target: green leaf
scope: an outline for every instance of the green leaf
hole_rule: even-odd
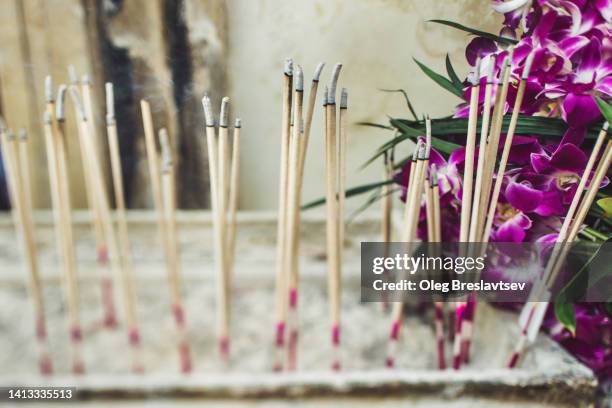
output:
[[[559,322],[575,336],[576,326],[576,316],[574,307],[573,303],[570,303],[563,300],[557,300],[554,305],[554,309],[555,315]]]
[[[605,101],[599,97],[596,97],[596,101],[601,112],[604,117],[608,123],[612,123],[612,104],[610,104]]]
[[[607,197],[597,201],[598,206],[602,208],[604,211],[607,217],[611,217],[612,215],[612,197]]]
[[[368,198],[364,204],[363,204],[357,209],[352,213],[350,215],[347,220],[347,224],[352,223],[357,217],[359,215],[366,210],[372,205],[381,199],[389,195],[391,195],[400,190],[398,187],[394,189],[390,189],[386,194],[378,189],[373,192]]]
[[[439,85],[451,93],[463,99],[463,92],[461,88],[457,88],[453,82],[441,75],[435,72],[417,60],[413,58],[417,64],[423,71],[430,78]]]
[[[457,87],[461,89],[463,88],[463,83],[456,73],[453,67],[448,53],[446,56],[446,67],[447,73],[453,84]]]
[[[345,192],[345,197],[348,198],[368,192],[379,188],[385,185],[394,183],[394,180],[387,180],[366,184],[348,189]],[[325,204],[326,198],[320,198],[303,205],[302,204],[301,210],[307,210]]]
[[[492,40],[499,43],[508,45],[517,44],[518,40],[511,38],[499,36],[494,34],[471,28],[465,26],[458,23],[452,21],[435,19],[433,20],[428,20],[428,22],[432,22],[452,27],[460,30],[474,35]]]
[[[389,130],[393,130],[394,128],[391,126],[381,124],[370,122],[358,122],[357,125],[362,126],[371,127]]]
[[[406,91],[402,89],[380,89],[380,91],[384,92],[397,93],[401,93],[404,97],[407,106],[411,114],[415,120],[418,120],[418,116],[415,111],[410,101]]]

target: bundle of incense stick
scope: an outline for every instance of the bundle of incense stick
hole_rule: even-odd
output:
[[[296,66],[294,77],[294,92],[292,100],[293,112],[289,146],[289,156],[287,164],[287,179],[288,183],[286,205],[285,211],[287,215],[285,235],[287,239],[284,249],[284,270],[287,275],[288,302],[287,325],[288,329],[287,368],[294,371],[297,367],[297,350],[299,329],[298,324],[298,310],[299,264],[299,239],[301,219],[300,205],[306,156],[316,101],[319,80],[324,64],[320,62],[315,69],[305,114],[303,109],[304,91],[304,76],[301,66]]]
[[[45,313],[45,304],[40,276],[34,226],[32,216],[32,209],[30,195],[31,184],[26,172],[29,165],[29,158],[27,152],[27,135],[24,130],[20,135],[19,148],[15,149],[15,136],[5,128],[4,122],[0,119],[0,146],[4,163],[4,169],[7,177],[13,220],[17,233],[21,239],[21,249],[27,262],[28,276],[28,290],[32,300],[35,325],[35,332],[39,355],[39,370],[42,375],[51,375],[53,371],[53,365],[48,351],[47,328]]]
[[[535,285],[530,296],[532,300],[524,305],[519,322],[521,331],[513,352],[507,364],[507,368],[514,368],[518,363],[520,358],[528,344],[534,342],[541,326],[552,295],[552,288],[555,283],[556,277],[562,267],[592,204],[596,197],[599,188],[612,162],[612,139],[608,133],[609,123],[605,122],[603,127],[598,136],[567,213],[546,266],[542,280]],[[600,159],[592,178],[590,177],[606,137],[608,142]],[[586,184],[590,181],[588,188]]]
[[[132,371],[139,373],[144,371],[140,354],[140,347],[141,339],[136,308],[136,302],[133,278],[133,269],[127,222],[125,198],[123,189],[122,170],[115,114],[113,83],[106,83],[106,112],[107,132],[116,209],[121,267],[122,286],[124,293],[124,303],[129,343],[132,350]]]
[[[71,346],[73,372],[77,374],[83,374],[85,369],[81,351],[82,335],[79,308],[79,291],[73,239],[70,194],[67,169],[63,111],[56,118],[55,102],[51,77],[49,75],[45,81],[46,108],[44,114],[44,135],[46,148],[55,230],[59,254],[64,270],[65,295],[67,304]],[[58,109],[63,109],[64,101],[64,92],[60,92],[61,101],[58,102]]]
[[[117,323],[112,283],[112,274],[119,275],[117,257],[113,260],[112,271],[109,262],[109,238],[105,235],[101,203],[97,201],[94,186],[99,182],[95,180],[92,167],[93,163],[88,160],[88,154],[85,150],[85,144],[79,143],[83,169],[88,206],[91,212],[91,224],[96,242],[96,258],[101,278],[102,287],[103,325],[109,328],[115,328]],[[87,134],[93,138],[92,147],[96,158],[100,158],[98,152],[96,130],[93,121],[93,112],[90,80],[87,76],[83,77],[82,85],[79,89],[79,82],[74,66],[68,66],[70,81],[69,88],[71,95],[79,97],[80,105],[74,104],[75,116],[79,119],[81,114],[78,110],[78,106],[82,109],[82,113],[87,121]],[[84,132],[79,124],[78,129],[79,136]],[[83,96],[81,99],[81,91]]]
[[[155,139],[155,133],[149,101],[140,100],[145,138],[145,142],[149,172],[151,179],[151,185],[153,200],[157,216],[158,233],[163,248],[170,289],[171,303],[171,308],[178,334],[178,347],[180,362],[180,369],[184,374],[192,371],[192,362],[190,348],[186,335],[185,311],[183,307],[178,274],[179,264],[175,231],[169,231],[174,228],[174,193],[169,191],[164,200],[159,159]],[[166,131],[162,129],[159,137],[164,139]],[[165,157],[171,157],[167,152]],[[169,222],[173,224],[168,226]]]
[[[341,335],[340,313],[341,307],[341,286],[344,228],[344,198],[346,146],[346,116],[348,95],[344,88],[341,93],[339,127],[338,123],[336,101],[336,94],[337,84],[342,65],[336,64],[333,71],[330,84],[325,93],[325,158],[326,180],[326,211],[327,215],[326,229],[328,279],[328,292],[331,320],[332,370],[339,370],[341,366],[340,349]]]
[[[413,248],[412,244],[415,240],[425,182],[428,166],[430,148],[431,126],[430,120],[426,119],[426,142],[419,140],[415,148],[410,166],[410,177],[407,184],[406,197],[404,208],[404,221],[402,231],[402,241],[407,243],[406,252],[412,252]],[[395,367],[395,356],[397,349],[400,336],[400,331],[403,318],[403,308],[404,304],[401,300],[393,303],[392,314],[392,324],[389,339],[389,343],[385,365],[390,368]]]
[[[235,229],[239,182],[238,184],[241,121],[238,117],[235,121],[231,154],[229,147],[229,98],[223,97],[221,105],[218,134],[215,127],[216,123],[210,98],[206,95],[202,101],[206,124],[210,186],[211,205],[213,220],[215,259],[218,283],[217,331],[219,352],[221,357],[226,363],[229,359],[230,345],[231,278],[235,254]]]

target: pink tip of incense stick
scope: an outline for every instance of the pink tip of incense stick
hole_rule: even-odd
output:
[[[466,364],[470,362],[470,356],[471,340],[469,339],[463,339],[461,345],[461,358],[462,362]]]
[[[172,307],[173,316],[178,327],[184,327],[185,323],[185,316],[183,307],[179,304],[174,304]]]
[[[441,305],[436,304],[434,308],[435,312],[435,317],[438,321],[442,321],[443,319],[443,309]]]
[[[39,368],[41,375],[46,376],[48,376],[53,374],[53,369],[52,362],[48,354],[44,353],[40,358],[39,363]]]
[[[278,322],[276,326],[276,339],[275,343],[277,347],[282,347],[284,346],[285,334],[285,322]]]
[[[80,343],[82,340],[82,331],[80,327],[81,326],[72,326],[70,330],[70,338],[73,343]]]
[[[444,339],[440,337],[437,341],[438,364],[438,369],[442,370],[446,369],[445,352],[444,347]]]
[[[453,358],[453,369],[457,370],[460,368],[461,364],[461,356],[460,354],[458,355],[454,355]]]
[[[189,345],[186,341],[182,341],[179,345],[179,351],[181,371],[183,373],[190,373],[192,370],[192,363],[190,349]]]
[[[141,342],[140,333],[138,328],[135,327],[128,330],[128,337],[130,345],[135,346],[139,346]]]
[[[77,375],[81,375],[85,374],[85,369],[84,364],[82,360],[78,360],[73,363],[73,365],[72,369],[73,373]]]
[[[392,324],[391,332],[390,335],[390,339],[394,341],[397,341],[399,337],[400,323],[399,321],[394,321]]]
[[[331,341],[334,346],[337,347],[340,345],[340,327],[337,323],[332,326],[331,335]]]
[[[340,361],[336,360],[335,359],[332,363],[331,368],[333,371],[340,371],[341,369],[341,365]]]
[[[507,368],[511,369],[516,367],[517,364],[520,356],[518,352],[514,352],[511,357],[507,365]]]
[[[295,370],[297,366],[297,355],[298,333],[298,329],[293,329],[289,331],[288,348],[288,370]]]
[[[113,294],[112,281],[110,278],[103,278],[102,283],[102,300],[104,308],[104,314],[103,323],[105,327],[110,328],[115,328],[117,325],[117,321],[114,306]]]
[[[221,358],[225,361],[229,359],[230,346],[230,342],[228,337],[227,336],[223,336],[219,338],[218,343],[219,351]]]
[[[105,264],[109,262],[108,250],[106,246],[100,246],[97,250],[97,259],[98,263],[103,264]]]
[[[47,335],[45,321],[43,317],[39,317],[36,321],[36,337],[39,341],[43,341],[46,339]]]
[[[393,368],[394,366],[394,358],[390,356],[387,356],[385,362],[385,366],[388,368]]]
[[[293,309],[297,308],[298,293],[296,288],[292,288],[289,292],[289,306]]]

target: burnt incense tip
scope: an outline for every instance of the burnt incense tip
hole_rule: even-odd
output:
[[[347,109],[348,107],[348,93],[346,89],[347,88],[342,88],[341,93],[340,108],[343,109]]]
[[[413,151],[412,157],[412,161],[416,161],[418,159],[418,155],[421,147],[422,142],[423,141],[419,140],[416,145]]]
[[[426,143],[425,141],[426,147],[426,155],[428,159],[429,157],[431,146],[432,133],[431,128],[431,120],[428,114],[425,121],[426,129]]]
[[[532,52],[527,56],[525,63],[522,75],[522,80],[527,80],[529,76],[534,59],[536,53]]]
[[[22,141],[27,141],[27,132],[25,128],[20,128],[18,134],[19,140]]]
[[[332,104],[332,105],[336,103],[336,93],[337,85],[341,69],[342,69],[342,64],[338,63],[334,66],[334,68],[332,74],[332,76],[329,87],[328,98],[328,104]]]
[[[78,77],[74,65],[69,65],[68,68],[68,73],[70,84],[75,85],[78,83]]]
[[[318,82],[323,69],[325,67],[325,63],[323,62],[321,62],[316,66],[313,78],[313,82]]]
[[[304,89],[304,77],[302,68],[300,65],[296,65],[294,76],[295,80],[295,90],[298,91],[303,91]]]
[[[294,75],[293,74],[293,59],[289,58],[285,59],[284,67],[284,71],[285,75],[290,76]]]
[[[12,130],[13,129],[8,129],[6,132],[6,134],[7,140],[12,141],[16,140],[16,136]]]
[[[609,126],[609,122],[605,121],[607,122],[604,122],[602,129],[606,131],[608,130]]]
[[[59,121],[64,121],[65,119],[65,99],[67,88],[66,84],[61,84],[58,88],[56,107],[56,119]]]
[[[222,100],[221,104],[220,119],[219,125],[222,127],[227,127],[229,124],[229,101],[230,101],[229,97],[224,97]]]
[[[212,104],[209,96],[205,95],[202,100],[203,110],[204,110],[205,122],[207,127],[214,127],[215,123],[215,120],[213,114]]]
[[[79,119],[83,121],[87,120],[87,117],[79,96],[77,91],[73,88],[69,89],[70,96],[73,102],[78,115]]]
[[[114,90],[113,85],[110,81],[105,84],[106,98],[106,110],[107,118],[110,119],[114,119],[115,117],[114,94]]]
[[[329,91],[329,87],[327,86],[325,86],[323,98],[323,106],[326,106],[328,103]]]
[[[241,120],[240,118],[236,118],[235,121],[234,127],[237,128],[241,128]]]
[[[50,74],[45,77],[45,99],[47,103],[50,103],[54,101],[53,84],[52,78]]]
[[[82,84],[85,85],[91,85],[92,83],[91,79],[89,75],[83,75],[81,81]]]
[[[419,151],[417,157],[417,159],[421,160],[425,160],[428,158],[427,155],[427,147],[426,143],[422,143],[420,146]]]

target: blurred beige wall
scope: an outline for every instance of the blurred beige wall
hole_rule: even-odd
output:
[[[230,0],[228,8],[230,89],[236,113],[243,118],[243,152],[241,174],[241,209],[274,209],[277,205],[279,141],[280,137],[282,63],[289,55],[304,68],[308,90],[314,68],[319,60],[328,62],[321,83],[327,84],[332,65],[337,62],[345,64],[339,85],[349,89],[349,142],[347,172],[349,186],[380,180],[382,164],[376,163],[364,170],[359,170],[360,165],[368,158],[376,147],[392,136],[391,132],[356,126],[359,121],[386,122],[386,115],[408,117],[407,109],[400,95],[378,92],[379,88],[403,88],[407,90],[418,114],[428,113],[433,117],[449,114],[459,100],[434,84],[421,72],[412,59],[417,58],[438,72],[444,72],[444,58],[448,51],[458,73],[466,74],[464,49],[470,38],[465,33],[424,21],[431,19],[447,19],[492,32],[499,31],[499,16],[493,14],[489,0]],[[303,198],[305,202],[324,195],[324,158],[322,124],[322,111],[320,107],[316,110],[308,154]],[[349,200],[347,208],[356,208],[362,200]],[[320,106],[322,92],[317,100]]]

